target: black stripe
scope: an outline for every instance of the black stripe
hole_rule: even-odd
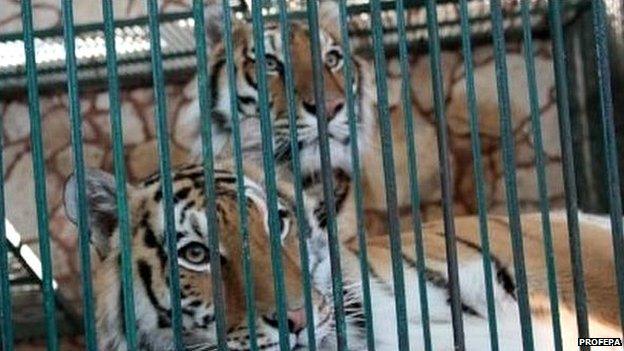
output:
[[[496,271],[496,281],[500,284],[504,291],[508,294],[513,298],[516,299],[516,286],[513,278],[504,265],[500,261],[498,258],[491,254],[490,254],[489,258],[494,264]],[[464,239],[456,235],[456,240],[460,243],[477,252],[481,255],[484,255],[481,247],[474,243]],[[445,233],[437,232],[436,234],[443,236]]]
[[[206,314],[202,319],[203,326],[205,327],[209,325],[215,321],[215,316],[212,314]]]
[[[213,126],[216,131],[221,132],[231,132],[230,120],[227,114],[226,113],[213,109],[211,113]],[[226,112],[230,114],[230,111]]]
[[[204,173],[202,169],[197,170],[199,171],[187,172],[179,172],[175,174],[174,173],[173,179],[174,181],[186,179],[195,180],[203,179],[204,175]]]
[[[256,104],[256,99],[252,96],[242,95],[238,95],[237,97],[240,104]]]
[[[175,192],[173,200],[174,204],[180,203],[179,202],[187,199],[192,189],[191,187],[184,187]]]
[[[202,303],[202,301],[200,300],[195,300],[191,301],[188,305],[188,306],[196,308],[200,306]]]
[[[146,214],[141,221],[140,226],[144,228],[144,235],[143,239],[146,246],[150,248],[155,249],[158,257],[160,261],[161,267],[164,267],[167,261],[167,256],[161,244],[158,240],[148,220],[147,221],[148,214]]]
[[[448,289],[448,281],[445,277],[443,273],[434,270],[427,267],[425,267],[424,276],[425,274],[425,280],[434,286],[443,289]],[[416,262],[410,257],[402,253],[402,257],[405,263],[411,268],[418,271]]]
[[[347,321],[361,332],[366,329],[366,320],[367,319],[363,318],[364,314],[362,301],[358,298],[359,299],[347,298],[350,293],[349,288],[343,288],[343,300],[345,300],[344,310],[346,311],[346,317],[351,317],[353,318]]]
[[[201,238],[204,238],[204,234],[201,229],[197,221],[191,221],[191,224],[192,230],[195,234]]]
[[[150,175],[144,180],[143,185],[147,187],[159,181],[160,179],[160,174],[158,171]]]
[[[246,115],[244,110],[241,104],[237,104],[237,112],[241,115],[245,116]]]
[[[155,309],[165,315],[169,315],[170,310],[163,307],[159,302],[156,297],[152,287],[152,269],[150,265],[145,261],[140,258],[137,262],[138,268],[138,272],[147,294],[148,299]]]
[[[284,138],[275,138],[275,144],[276,146],[274,150],[274,156],[276,163],[280,164],[284,162],[292,160],[292,150],[288,139]]]
[[[160,314],[158,314],[157,320],[157,324],[158,328],[164,329],[171,328],[171,321],[168,315]]]
[[[451,301],[450,296],[451,294],[450,285],[443,273],[433,270],[429,268],[425,267],[425,280],[434,286],[447,291],[447,304],[450,304]],[[481,317],[481,315],[475,309],[463,301],[461,301],[461,306],[462,312],[471,315]],[[403,260],[408,264],[411,269],[417,270],[416,263],[413,259],[409,257],[402,253]]]
[[[119,309],[119,313],[118,318],[120,319],[121,325],[120,332],[123,336],[124,340],[126,337],[126,322],[124,317],[125,315],[125,302],[123,294],[123,288],[120,284],[119,291],[119,303],[118,307]],[[118,261],[118,266],[121,267],[121,255],[118,255],[117,259]]]
[[[182,210],[180,211],[180,215],[179,224],[181,225],[185,222],[187,215],[187,213],[189,210],[190,209],[196,205],[196,204],[195,200],[191,200],[183,206]]]

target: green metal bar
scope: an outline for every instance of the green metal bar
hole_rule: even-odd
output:
[[[124,330],[128,351],[137,350],[136,325],[133,285],[132,258],[132,243],[130,230],[129,211],[126,189],[126,175],[124,154],[123,131],[121,117],[121,111],[118,73],[117,68],[117,60],[115,44],[114,17],[112,0],[103,0],[102,5],[106,50],[110,117],[110,121],[113,149],[113,160],[115,179],[117,214],[120,238],[121,262],[121,292],[123,300]]]
[[[147,7],[149,21],[150,43],[155,100],[156,104],[154,114],[157,135],[162,193],[165,230],[165,238],[169,259],[167,260],[169,272],[171,315],[171,322],[173,333],[173,343],[174,349],[179,351],[184,350],[182,335],[182,310],[180,296],[179,270],[177,262],[177,253],[172,182],[171,165],[169,145],[169,134],[167,122],[167,111],[162,62],[161,42],[159,28],[158,0],[147,0]]]
[[[242,239],[243,253],[243,266],[246,306],[247,310],[246,312],[248,328],[250,350],[254,351],[258,350],[256,331],[255,295],[254,291],[253,270],[251,263],[251,254],[249,240],[249,235],[247,225],[247,202],[245,192],[242,146],[238,108],[236,70],[234,60],[234,51],[232,33],[231,10],[229,6],[229,0],[222,0],[224,16],[224,38],[226,58],[226,65],[230,103],[230,113],[232,121],[232,129],[234,157],[236,171],[237,185],[237,200],[239,215],[238,219],[239,233]]]
[[[0,171],[0,302],[1,306],[0,313],[0,349],[7,351],[13,351],[14,333],[12,323],[11,289],[8,268],[8,252],[6,235],[5,220],[6,211],[5,210],[4,181],[4,172]],[[0,169],[4,171],[3,150],[3,119],[0,115]]]
[[[28,87],[28,96],[30,127],[30,136],[33,159],[33,164],[37,221],[40,255],[42,267],[42,288],[44,296],[44,316],[45,320],[47,349],[53,351],[58,351],[58,332],[55,311],[55,292],[53,286],[52,260],[50,246],[50,236],[48,224],[45,167],[43,150],[42,131],[37,78],[33,30],[32,8],[30,0],[23,0],[21,6],[24,44],[26,60],[26,71]]]
[[[252,6],[252,16],[254,41],[256,77],[258,84],[258,97],[262,138],[263,164],[265,176],[265,188],[267,195],[267,202],[269,214],[269,226],[271,249],[271,260],[273,273],[279,332],[280,351],[290,351],[289,339],[290,335],[288,328],[286,290],[283,278],[283,271],[281,255],[281,245],[280,224],[278,215],[276,177],[273,147],[273,131],[268,97],[264,39],[264,25],[262,13],[262,5],[260,1],[253,1]]]
[[[343,64],[346,93],[347,111],[351,146],[352,178],[356,216],[357,235],[358,239],[360,272],[362,285],[362,298],[366,328],[366,338],[368,351],[375,351],[374,328],[371,301],[369,273],[367,268],[368,262],[366,235],[364,223],[363,204],[363,195],[360,163],[358,141],[359,132],[358,123],[358,118],[356,115],[356,107],[357,100],[354,95],[353,86],[353,77],[352,56],[349,39],[347,9],[346,0],[339,1],[340,28],[342,40],[341,45],[343,52],[344,62]]]
[[[569,100],[570,127],[573,137],[578,137],[578,142],[572,144],[577,189],[583,189],[583,185],[578,178],[586,181],[588,191],[581,191],[578,195],[578,207],[597,213],[609,213],[608,202],[608,190],[602,185],[606,165],[605,156],[603,151],[602,128],[590,128],[589,126],[600,125],[600,108],[588,108],[583,111],[575,105],[575,100],[572,96]],[[563,34],[565,41],[573,41],[578,47],[579,56],[578,63],[581,68],[579,75],[571,74],[570,70],[578,68],[575,64],[575,55],[566,56],[566,76],[568,84],[567,88],[571,97],[576,91],[583,106],[600,106],[600,95],[596,76],[598,71],[595,50],[587,49],[595,46],[591,9],[588,13],[579,19],[579,25],[567,31],[565,27]],[[569,88],[576,78],[579,82],[581,89]],[[584,157],[579,157],[579,149],[584,151]],[[567,33],[576,30],[577,34]],[[588,128],[581,128],[584,124]],[[579,177],[579,173],[584,177]]]
[[[591,21],[591,11],[587,11],[577,19],[574,26],[568,26],[564,27],[565,52],[573,54],[567,56],[566,74],[568,79],[568,85],[570,108],[570,118],[572,134],[572,144],[575,167],[576,185],[578,189],[587,189],[578,194],[578,206],[588,212],[597,213],[605,213],[608,209],[600,210],[596,205],[596,199],[600,191],[595,191],[594,181],[602,181],[601,177],[590,177],[591,172],[602,172],[604,167],[597,164],[598,158],[588,156],[592,139],[591,132],[601,132],[600,128],[585,128],[592,124],[590,114],[598,115],[600,109],[590,109],[582,112],[583,108],[580,101],[591,100],[593,95],[596,99],[595,103],[584,104],[584,106],[598,106],[598,89],[591,84],[596,82],[594,69],[588,67],[588,63],[595,63],[594,52],[590,50],[579,50],[585,47],[582,43],[584,36],[592,35],[590,46],[593,46],[593,31],[586,29],[587,23]],[[591,72],[591,79],[587,82],[582,74],[587,71]],[[590,53],[592,58],[586,57]]]
[[[335,325],[338,350],[347,350],[347,337],[343,295],[343,286],[338,235],[336,220],[336,214],[333,179],[333,173],[330,154],[330,146],[327,120],[325,110],[324,83],[324,65],[322,59],[319,34],[318,5],[317,1],[307,1],[307,18],[310,29],[310,43],[312,59],[314,98],[315,102],[321,166],[321,177],[323,189],[324,202],[327,213],[327,230],[329,246],[330,265],[332,274],[332,292],[333,296]]]
[[[517,292],[523,344],[523,350],[529,351],[534,349],[530,307],[524,259],[524,253],[516,181],[514,149],[514,137],[512,129],[509,88],[507,79],[506,48],[503,25],[503,20],[500,0],[492,0],[490,4],[493,32],[493,37],[499,106],[501,141],[503,148],[504,173],[508,215],[511,234],[514,267],[517,285]]]
[[[608,34],[606,19],[605,4],[601,1],[593,1],[592,6],[592,14],[595,38],[596,58],[598,70],[598,82],[600,97],[600,108],[602,120],[604,147],[609,198],[614,255],[616,262],[616,274],[618,286],[621,327],[624,331],[624,245],[622,219],[622,203],[618,164],[618,157],[614,122],[611,83],[611,75],[609,63]]]
[[[278,0],[280,29],[284,60],[284,68],[286,95],[288,106],[287,110],[289,123],[290,144],[292,159],[293,180],[295,191],[296,213],[297,221],[299,229],[299,243],[305,243],[310,237],[310,231],[309,224],[306,219],[306,212],[303,195],[303,190],[300,161],[299,156],[299,148],[297,128],[297,111],[291,52],[290,31],[287,6],[285,0]],[[305,307],[308,343],[308,350],[312,351],[316,350],[316,346],[315,327],[312,300],[310,278],[310,274],[309,270],[304,268],[302,271],[302,282],[304,294],[304,303]],[[309,258],[307,245],[299,245],[301,265],[303,267],[309,267]]]
[[[412,230],[414,234],[417,271],[419,288],[419,293],[421,313],[421,320],[423,327],[423,339],[424,349],[428,351],[432,350],[429,309],[427,293],[426,267],[422,229],[422,220],[420,210],[420,191],[418,183],[418,176],[417,153],[416,146],[414,142],[414,127],[412,107],[412,98],[410,72],[408,64],[408,53],[406,29],[404,5],[404,0],[397,0],[395,10],[397,20],[397,24],[400,66],[400,70],[402,78],[401,83],[401,100],[403,105],[405,134],[407,143],[408,171],[411,201]]]
[[[221,258],[219,247],[219,234],[217,225],[211,225],[218,223],[216,212],[216,202],[212,137],[212,127],[210,118],[201,118],[201,131],[204,177],[204,190],[206,209],[205,211],[208,225],[208,243],[210,255],[210,268],[215,316],[217,341],[219,350],[227,350],[227,329],[225,313],[225,302],[222,277]],[[211,116],[213,105],[210,82],[208,71],[208,64],[205,31],[204,4],[202,0],[193,0],[194,26],[196,46],[198,83],[198,97],[201,116]]]
[[[531,29],[531,24],[530,5],[528,0],[523,0],[521,4],[522,20],[524,39],[523,41],[524,49],[531,114],[536,173],[540,203],[540,207],[545,255],[545,262],[547,270],[548,285],[555,350],[562,351],[562,343],[556,272],[555,258],[552,239],[552,230],[550,220],[550,211],[548,197],[548,188],[544,157],[544,152],[541,127],[538,89],[536,79],[534,52]]]
[[[499,351],[499,346],[494,291],[489,239],[489,233],[487,221],[487,196],[485,190],[486,181],[483,172],[483,167],[478,108],[475,88],[474,73],[474,66],[472,52],[470,21],[467,0],[460,0],[460,16],[462,32],[462,50],[464,61],[464,69],[466,73],[466,88],[470,117],[470,127],[471,143],[473,158],[473,171],[476,187],[476,194],[479,222],[479,230],[481,245],[483,262],[484,280],[486,288],[486,297],[488,316],[488,323],[490,334],[490,347],[492,351]]]
[[[391,251],[395,304],[398,346],[398,350],[409,350],[409,338],[407,324],[407,317],[402,255],[402,249],[397,205],[396,184],[390,117],[387,92],[387,78],[385,54],[383,43],[383,31],[381,19],[381,8],[379,0],[372,0],[370,4],[371,19],[373,34],[373,40],[375,71],[375,78],[378,100],[377,108],[381,142],[384,173],[384,184],[385,188]]]
[[[555,75],[557,107],[559,122],[563,172],[570,251],[572,269],[578,332],[579,338],[589,337],[589,330],[587,313],[586,294],[583,269],[578,217],[578,201],[575,177],[569,102],[568,83],[566,75],[566,63],[560,5],[559,1],[549,1],[549,19],[552,42],[553,60]],[[581,346],[581,350],[589,350],[589,346]]]
[[[450,300],[455,350],[464,350],[465,346],[462,315],[457,257],[457,251],[455,243],[455,233],[453,209],[453,201],[448,144],[448,137],[441,63],[440,42],[438,28],[437,9],[436,0],[430,0],[426,2],[427,23],[429,42],[430,61],[432,74],[433,97],[438,133],[439,162],[442,192],[442,198],[447,266],[449,280]]]
[[[75,50],[75,43],[74,22],[72,8],[73,0],[62,0],[62,15],[64,31],[64,41],[65,45],[67,74],[68,78],[67,83],[68,96],[70,101],[69,108],[71,127],[71,138],[75,172],[77,184],[78,221],[79,239],[79,248],[81,264],[81,284],[83,299],[83,310],[85,341],[88,350],[97,350],[97,344],[94,307],[95,303],[91,275],[90,238],[85,182],[85,168],[82,144],[82,119],[80,110],[79,91]]]

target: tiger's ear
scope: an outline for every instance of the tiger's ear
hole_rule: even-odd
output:
[[[223,36],[223,17],[224,15],[222,1],[218,0],[209,0],[205,2],[204,11],[204,16],[205,20],[204,22],[207,38],[207,43],[209,48],[213,47],[221,41]]]
[[[88,220],[90,231],[90,241],[101,257],[105,257],[110,250],[110,239],[118,224],[115,185],[114,177],[110,174],[100,170],[92,169],[85,169],[85,186]],[[68,179],[65,185],[64,194],[64,203],[66,215],[74,224],[78,224],[79,209],[77,196],[78,188],[76,176],[74,172]]]
[[[341,40],[340,23],[340,18],[339,5],[337,1],[333,0],[321,0],[319,8],[319,19],[320,27],[334,37],[335,40]]]
[[[223,5],[221,0],[205,0],[204,10],[205,26],[208,47],[210,51],[216,46],[223,41],[224,29],[224,15]],[[246,23],[235,18],[234,11],[231,12],[232,18],[232,36],[234,43],[236,48],[241,40],[246,40],[250,26]]]

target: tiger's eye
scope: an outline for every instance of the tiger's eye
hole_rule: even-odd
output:
[[[182,248],[182,255],[184,259],[191,263],[197,264],[201,264],[207,262],[209,258],[209,256],[207,248],[200,244],[196,243],[192,243]]]
[[[335,68],[339,66],[341,62],[342,58],[342,54],[336,50],[331,50],[326,54],[325,61],[326,65],[330,68]]]
[[[279,63],[276,57],[272,55],[268,54],[265,57],[266,67],[268,70],[273,71],[278,71],[279,67]]]

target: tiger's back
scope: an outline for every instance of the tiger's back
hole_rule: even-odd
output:
[[[609,226],[593,222],[581,214],[582,247],[591,337],[620,337],[618,297]],[[460,297],[467,351],[489,349],[490,339],[483,267],[483,250],[480,242],[478,217],[457,217],[455,221],[460,285]],[[500,350],[522,350],[517,292],[510,233],[507,217],[489,216],[487,222],[490,234],[490,256],[486,258],[492,272]],[[450,295],[443,221],[423,223],[423,236],[425,256],[425,282],[427,289],[431,333],[434,350],[453,350],[452,321],[450,310]],[[542,235],[542,222],[539,214],[522,215],[523,240],[534,341],[541,351],[554,349],[554,345],[546,265]],[[379,350],[394,350],[397,344],[392,261],[388,236],[371,236],[367,238],[368,268],[371,284],[374,332]],[[565,350],[576,348],[578,335],[575,314],[573,280],[566,221],[562,214],[554,213],[551,222],[552,228],[563,344]],[[402,246],[401,258],[404,271],[409,337],[413,349],[424,349],[414,233],[404,231],[401,236]],[[354,238],[345,242],[342,248],[342,255],[345,279],[359,281],[358,241]]]

